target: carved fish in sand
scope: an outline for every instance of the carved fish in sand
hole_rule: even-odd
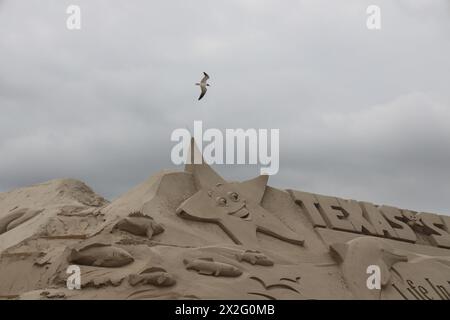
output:
[[[150,239],[155,235],[162,233],[164,229],[161,225],[155,222],[153,218],[144,215],[140,214],[134,214],[119,221],[115,226],[117,229],[128,232],[135,235],[148,237]]]
[[[241,275],[242,271],[234,266],[229,264],[224,263],[216,262],[211,258],[199,258],[194,260],[185,259],[184,264],[186,265],[186,269],[191,270],[196,270],[199,274],[208,275],[229,277],[237,277]]]
[[[148,284],[153,285],[159,287],[168,287],[174,285],[176,281],[173,276],[166,272],[162,271],[156,271],[156,272],[137,274],[131,274],[128,279],[130,285],[134,286],[138,284]]]
[[[102,267],[121,267],[129,264],[134,261],[133,257],[125,250],[117,247],[111,246],[94,246],[78,251],[73,248],[69,257],[69,261],[76,264],[91,266]]]
[[[253,265],[269,266],[273,266],[274,262],[271,260],[265,255],[258,251],[252,250],[246,250],[236,255],[238,261],[244,261],[252,264]]]
[[[2,234],[13,229],[23,223],[33,218],[43,211],[42,209],[40,210],[18,209],[20,210],[15,211],[12,213],[1,219],[0,220],[0,234]]]

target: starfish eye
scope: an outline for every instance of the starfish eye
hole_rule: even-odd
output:
[[[235,192],[229,192],[228,195],[231,200],[235,202],[239,201],[239,194]]]
[[[216,201],[219,206],[225,206],[227,205],[227,201],[226,198],[222,197],[218,197],[217,196]]]

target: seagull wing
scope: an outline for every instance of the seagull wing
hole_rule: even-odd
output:
[[[200,86],[201,90],[201,93],[198,99],[199,100],[201,100],[204,96],[206,94],[207,90],[206,86]]]
[[[206,83],[209,78],[209,75],[207,73],[203,72],[204,76],[202,80],[201,79],[201,83]]]

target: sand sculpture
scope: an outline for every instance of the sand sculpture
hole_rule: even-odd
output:
[[[253,265],[258,264],[256,265],[269,266],[273,266],[274,264],[272,260],[271,260],[266,256],[258,251],[254,250],[246,250],[236,255],[239,262],[240,261],[244,261],[249,263]]]
[[[129,217],[127,217],[121,220],[116,224],[115,228],[124,231],[129,232],[135,235],[148,237],[150,239],[154,236],[164,231],[164,228],[159,224],[154,221],[152,217],[144,215],[140,211],[136,212],[130,213]]]
[[[408,262],[407,256],[396,252],[391,246],[380,239],[369,237],[360,237],[349,241],[346,243],[338,243],[331,245],[330,249],[337,255],[340,262],[343,276],[347,284],[350,288],[358,297],[370,299],[379,299],[382,286],[385,287],[390,283],[392,268],[397,262]],[[367,266],[378,266],[380,269],[380,289],[370,289],[366,286],[360,284],[366,282],[368,277]]]
[[[38,214],[44,210],[30,210],[26,208],[23,209],[15,210],[1,219],[0,222],[0,234],[4,233],[18,226],[26,221],[31,219]]]
[[[162,268],[150,268],[143,271],[139,274],[132,274],[128,277],[130,285],[135,286],[139,284],[148,284],[153,285],[159,287],[166,287],[175,285],[176,281],[173,276],[166,272],[166,270]]]
[[[121,267],[126,265],[132,263],[134,259],[128,252],[123,249],[117,247],[106,245],[99,244],[95,244],[91,246],[78,251],[78,250],[73,249],[68,260],[73,264],[77,264],[90,266],[105,267]]]
[[[281,190],[267,186],[268,176],[260,176],[245,182],[228,182],[205,163],[187,165],[184,171],[162,171],[110,203],[96,194],[82,182],[68,179],[52,181],[0,194],[0,299],[285,299],[437,299],[450,300],[450,216],[414,211],[292,190]],[[80,289],[69,289],[67,285],[73,265],[80,268]],[[367,284],[373,265],[380,270],[379,288],[369,288]],[[192,142],[191,155],[198,151]]]
[[[186,219],[218,224],[230,238],[237,244],[255,248],[259,246],[256,233],[258,231],[285,241],[302,245],[304,240],[260,205],[268,179],[267,174],[254,179],[240,183],[229,183],[219,176],[208,166],[201,166],[193,164],[187,166],[187,171],[191,172],[199,189],[195,194],[183,202],[176,211],[179,216]],[[196,148],[192,141],[192,149]]]
[[[188,260],[186,259],[183,261],[186,266],[186,269],[191,270],[196,270],[199,274],[229,277],[237,277],[241,275],[242,271],[236,267],[232,265],[224,263],[219,262],[215,262],[212,258],[200,258],[193,260]]]

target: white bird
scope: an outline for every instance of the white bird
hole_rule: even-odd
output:
[[[208,78],[209,80],[209,75],[207,73],[203,72],[204,76],[200,83],[196,83],[196,85],[200,86],[201,92],[200,96],[199,96],[198,100],[201,100],[206,93],[207,91],[207,86],[211,86],[207,83]]]

